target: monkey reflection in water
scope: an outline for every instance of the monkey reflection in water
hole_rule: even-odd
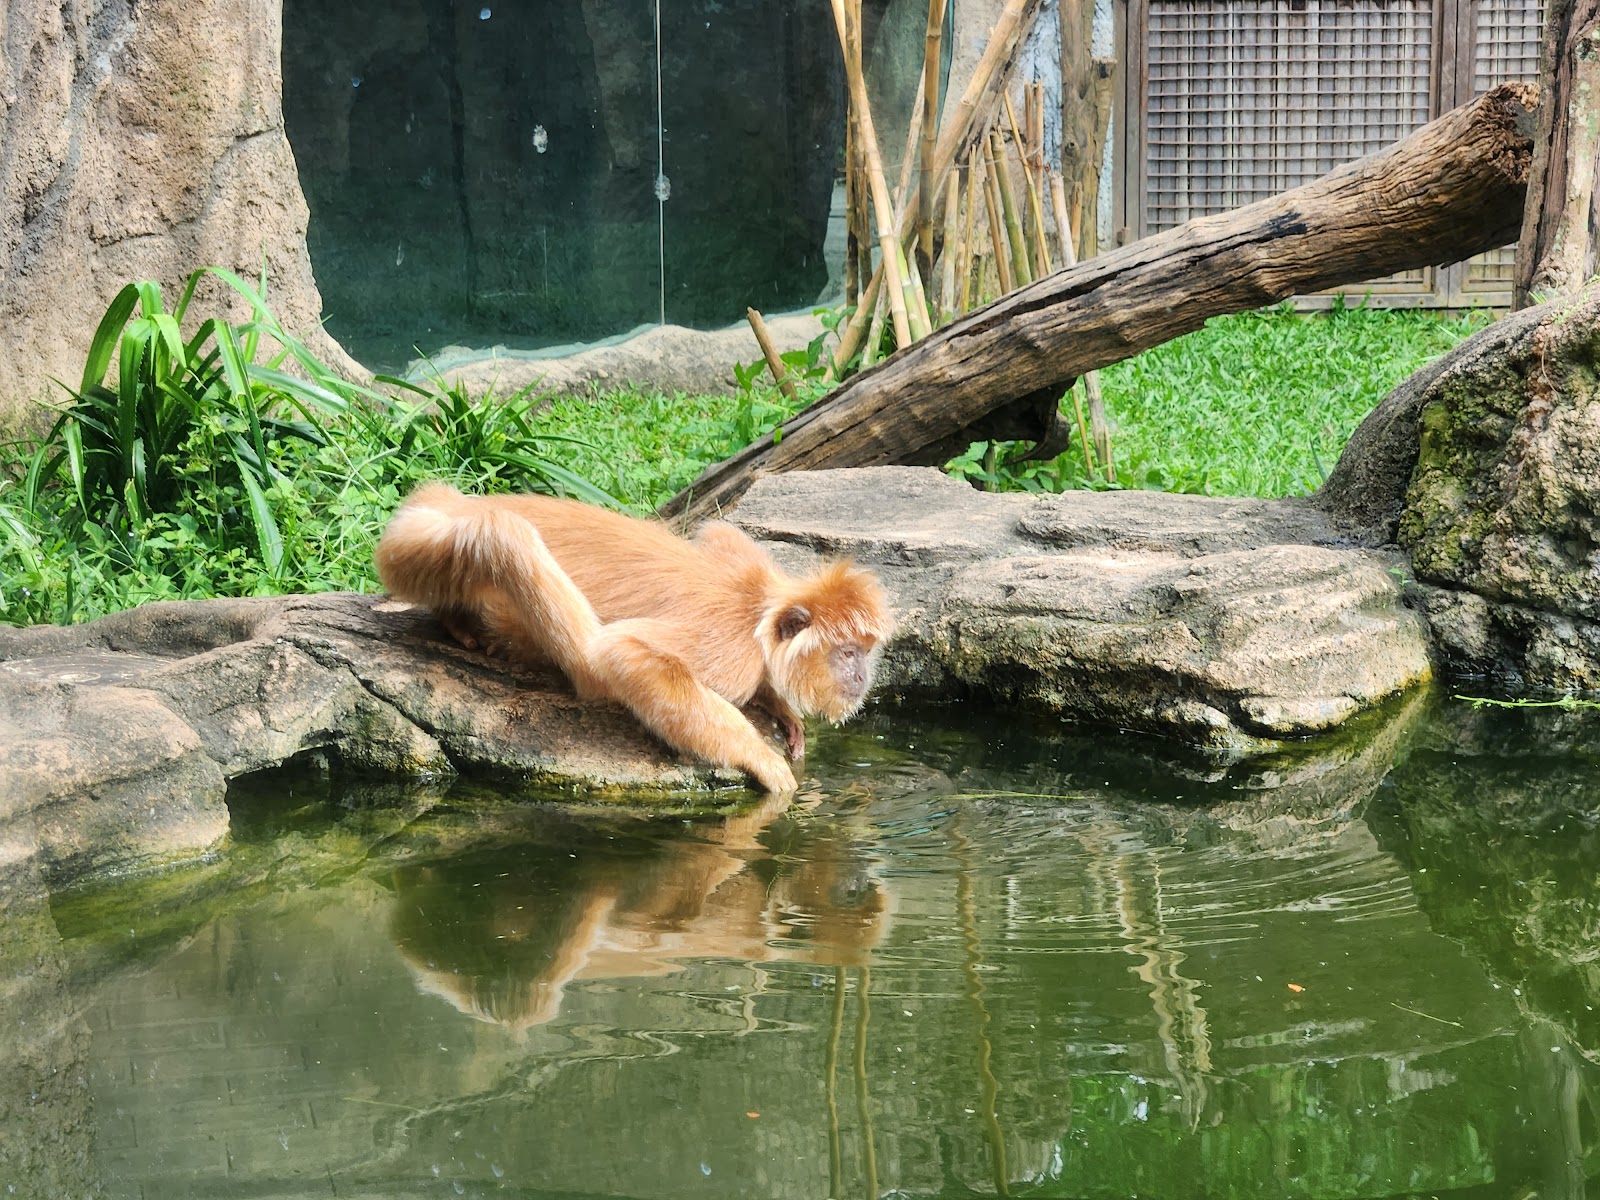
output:
[[[640,978],[668,974],[694,958],[805,962],[818,965],[859,965],[887,931],[890,895],[844,824],[832,821],[782,822],[782,861],[759,838],[786,809],[786,802],[772,797],[760,809],[666,839],[616,826],[596,827],[565,816],[540,814],[538,830],[530,842],[397,871],[391,933],[420,990],[445,999],[464,1014],[520,1032],[557,1016],[566,986],[574,980]]]

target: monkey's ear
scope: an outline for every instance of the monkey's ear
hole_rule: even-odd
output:
[[[777,615],[775,627],[779,640],[786,641],[797,635],[812,624],[812,613],[801,604],[792,604]]]

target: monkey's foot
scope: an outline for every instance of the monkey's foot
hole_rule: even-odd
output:
[[[483,651],[490,654],[494,653],[493,648],[485,647],[479,637],[480,629],[475,619],[468,615],[448,613],[437,613],[437,619],[454,641],[469,651]]]
[[[791,759],[797,761],[804,758],[805,753],[805,730],[802,722],[795,716],[784,716],[779,718],[783,728],[786,741]]]

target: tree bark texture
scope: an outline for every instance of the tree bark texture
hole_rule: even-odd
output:
[[[662,515],[692,523],[733,505],[762,472],[927,462],[959,452],[960,442],[992,416],[1054,413],[1062,393],[1080,375],[1197,329],[1211,316],[1261,307],[1301,293],[1362,281],[1386,273],[1453,262],[1509,241],[1521,224],[1538,90],[1528,84],[1505,84],[1428,124],[1386,150],[1343,166],[1309,184],[1232,212],[1204,217],[1053,274],[973,312],[851,380],[770,435],[707,471],[663,508]]]
[[[1524,222],[1518,250],[1514,302],[1519,309],[1540,299],[1572,292],[1600,271],[1596,250],[1600,250],[1600,0],[1550,0],[1540,60],[1540,77],[1546,91],[1540,109]]]

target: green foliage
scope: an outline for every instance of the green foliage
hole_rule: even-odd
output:
[[[792,402],[770,383],[764,364],[739,367],[736,396],[674,396],[629,390],[595,398],[545,398],[529,390],[475,401],[460,388],[381,377],[371,389],[339,379],[273,321],[261,290],[221,270],[193,276],[170,314],[154,284],[134,284],[119,293],[91,343],[83,378],[49,435],[37,444],[0,447],[0,621],[74,621],[155,599],[375,586],[370,555],[383,523],[415,482],[442,477],[467,490],[543,490],[650,511],[707,468],[769,432],[824,392],[830,335],[783,357],[800,396]],[[1007,466],[1020,445],[979,443],[952,462],[949,469],[988,488],[1053,492],[1078,487],[1146,487],[1225,494],[1288,495],[1316,487],[1360,418],[1394,383],[1471,332],[1482,320],[1342,307],[1310,319],[1283,309],[1215,320],[1206,329],[1101,372],[1116,434],[1117,483],[1089,478],[1078,442],[1057,459]],[[252,316],[238,325],[209,318],[181,337],[197,282],[208,273],[246,299]]]
[[[1395,384],[1482,326],[1484,316],[1443,317],[1425,313],[1336,305],[1328,314],[1301,316],[1287,306],[1213,320],[1203,329],[1099,372],[1114,431],[1115,486],[1090,477],[1075,433],[1071,448],[1057,459],[1008,467],[1003,463],[1024,446],[979,444],[951,464],[949,469],[984,486],[1001,490],[1053,491],[1110,486],[1225,495],[1283,496],[1310,493],[1327,475],[1356,425]]]
[[[1547,709],[1600,711],[1600,700],[1582,698],[1566,694],[1551,699],[1513,698],[1507,699],[1455,694],[1454,699],[1464,701],[1476,709],[1489,708],[1520,709]]]
[[[135,283],[118,292],[92,339],[81,383],[46,435],[38,443],[0,448],[0,621],[72,621],[155,599],[372,586],[371,550],[384,521],[412,485],[425,478],[451,479],[467,490],[541,490],[611,504],[611,497],[549,454],[580,439],[543,428],[539,397],[530,392],[473,401],[463,389],[380,379],[388,393],[348,383],[320,362],[272,318],[262,291],[214,267],[192,275],[170,313],[155,283]],[[239,325],[207,317],[186,340],[181,332],[198,284],[209,274],[249,302],[251,317]]]

